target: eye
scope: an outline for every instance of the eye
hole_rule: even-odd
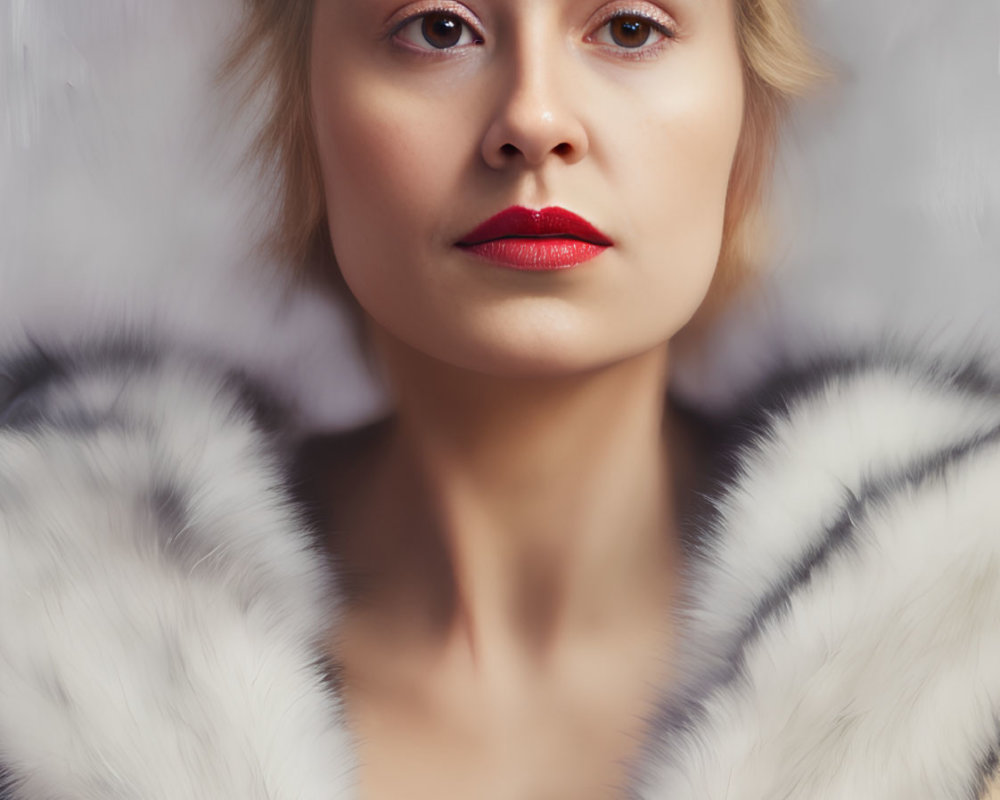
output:
[[[631,50],[647,49],[652,50],[665,39],[673,39],[676,35],[676,31],[668,25],[636,12],[621,11],[613,14],[602,22],[593,40],[601,43]]]
[[[396,32],[395,36],[421,50],[446,50],[469,44],[482,44],[482,40],[461,17],[453,13],[441,11],[435,11],[417,15],[403,22]]]

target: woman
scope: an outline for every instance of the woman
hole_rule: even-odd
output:
[[[997,513],[989,490],[998,475],[996,387],[968,370],[938,368],[886,351],[822,366],[747,403],[748,417],[716,433],[668,402],[667,364],[683,333],[689,344],[747,270],[754,215],[782,105],[813,73],[785,2],[686,3],[489,0],[477,3],[252,2],[231,71],[252,60],[277,87],[264,146],[282,165],[286,193],[279,251],[355,298],[361,339],[395,400],[392,417],[353,436],[316,441],[292,455],[278,409],[223,365],[126,336],[60,353],[33,351],[8,362],[0,444],[4,533],[0,571],[0,754],[12,798],[80,797],[982,797],[995,759]]]

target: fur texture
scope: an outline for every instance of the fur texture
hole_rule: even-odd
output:
[[[8,361],[0,433],[0,762],[6,766],[9,800],[141,798],[353,798],[353,741],[338,712],[337,689],[322,672],[319,643],[338,610],[336,570],[312,544],[312,529],[289,480],[291,461],[280,410],[248,381],[216,362],[141,338],[62,353],[34,351]],[[726,452],[731,471],[719,484],[710,515],[690,522],[685,600],[675,612],[680,631],[679,675],[650,716],[651,728],[625,795],[639,800],[975,798],[996,758],[1000,699],[1000,390],[981,373],[881,353],[815,364],[759,393],[754,416],[732,421],[728,430],[743,437]]]
[[[692,647],[690,678],[664,703],[644,767],[642,798],[757,800],[768,798],[978,798],[1000,742],[1000,630],[1000,506],[995,489],[1000,476],[1000,393],[996,384],[974,368],[934,366],[882,353],[805,370],[808,386],[776,392],[777,407],[763,413],[748,443],[740,448],[735,480],[721,493],[706,545],[689,577],[689,602],[679,613]]]
[[[343,797],[350,761],[334,698],[317,660],[317,642],[335,615],[329,576],[281,477],[288,461],[267,425],[269,405],[236,374],[133,341],[68,356],[36,353],[5,365],[9,383],[0,444],[0,760],[10,768],[11,798],[200,798],[204,800]]]

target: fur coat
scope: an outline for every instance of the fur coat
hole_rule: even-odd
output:
[[[379,402],[351,361],[331,357],[350,336],[312,293],[276,303],[250,289],[251,235],[266,226],[269,193],[236,167],[254,129],[209,88],[239,5],[238,0],[13,0],[0,5],[0,707],[1,800],[328,800],[354,796],[352,741],[318,651],[318,632],[337,614],[338,581],[314,543],[315,526],[297,489],[293,418],[316,430],[346,428]],[[792,236],[773,284],[779,299],[720,329],[720,354],[671,379],[706,408],[728,405],[734,382],[743,396],[721,426],[719,476],[703,517],[689,521],[687,602],[675,611],[684,634],[680,679],[658,703],[632,786],[621,794],[634,800],[978,800],[996,763],[1000,701],[1000,455],[997,387],[959,356],[916,358],[894,348],[870,348],[874,329],[926,333],[919,349],[962,352],[985,341],[984,362],[1000,373],[1000,167],[997,50],[1000,8],[994,0],[806,0],[812,39],[832,60],[838,85],[798,111],[782,152],[777,228]],[[174,335],[95,343],[94,330],[112,320],[150,322],[167,316]],[[243,371],[275,376],[265,393]],[[10,350],[26,331],[47,341]],[[756,379],[762,366],[774,376],[768,389]],[[802,364],[781,377],[779,363]]]
[[[320,638],[339,607],[336,575],[317,546],[312,516],[295,480],[296,450],[283,432],[282,408],[259,386],[221,360],[142,336],[9,354],[0,364],[0,793],[3,800],[249,800],[328,800],[355,797],[353,742],[321,655]],[[624,797],[645,800],[972,800],[986,796],[1000,739],[1000,387],[972,364],[935,362],[880,347],[856,356],[815,360],[756,389],[724,427],[716,486],[684,531],[689,558],[682,603],[672,611],[681,630],[677,682],[664,688]]]

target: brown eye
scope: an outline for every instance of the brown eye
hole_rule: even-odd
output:
[[[633,48],[640,47],[648,41],[652,28],[650,23],[638,17],[622,15],[612,19],[609,23],[611,36],[614,42],[622,47]]]
[[[406,42],[414,48],[427,52],[462,49],[462,46],[482,44],[482,39],[474,31],[471,25],[455,14],[441,11],[420,14],[406,20],[396,31],[395,38]]]
[[[463,22],[452,15],[444,13],[431,13],[423,16],[421,32],[427,43],[438,49],[445,49],[455,46],[460,40],[463,28]]]
[[[588,41],[596,41],[609,46],[622,57],[633,59],[657,57],[666,41],[676,38],[676,29],[672,23],[655,19],[639,13],[621,12],[606,18],[597,31]]]

